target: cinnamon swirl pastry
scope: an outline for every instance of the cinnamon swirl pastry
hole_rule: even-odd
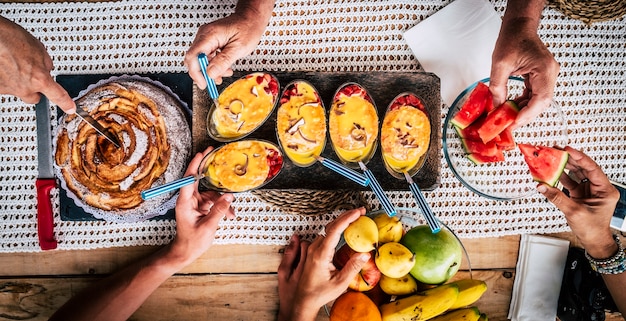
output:
[[[91,116],[118,138],[122,146],[117,148],[103,137],[99,136],[93,128],[74,115],[66,115],[61,121],[57,130],[55,161],[61,177],[68,191],[89,207],[106,211],[137,212],[148,211],[172,197],[167,195],[154,200],[155,203],[145,204],[140,195],[142,190],[148,189],[154,184],[161,184],[183,176],[191,145],[191,134],[180,102],[169,93],[155,84],[147,81],[132,78],[111,81],[93,88],[76,101],[77,107],[87,110]]]

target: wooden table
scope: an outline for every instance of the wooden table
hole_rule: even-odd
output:
[[[163,284],[133,316],[131,320],[274,320],[278,310],[277,278],[276,271],[281,259],[283,247],[258,245],[214,245],[207,253]],[[92,283],[120,269],[134,260],[152,253],[156,247],[123,247],[81,251],[53,251],[37,253],[0,254],[1,277],[0,286],[0,320],[45,320],[68,299]],[[470,257],[473,277],[487,281],[488,290],[476,304],[492,320],[506,320],[512,291],[520,239],[519,235],[494,238],[470,239],[463,240]],[[561,233],[554,236],[570,240],[574,246],[577,242],[571,233]],[[466,261],[455,278],[469,277]],[[322,308],[316,320],[329,320]],[[607,315],[607,320],[621,320],[621,316]]]

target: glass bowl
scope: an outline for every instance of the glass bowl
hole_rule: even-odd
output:
[[[423,100],[415,94],[410,92],[403,92],[395,97],[389,105],[385,113],[381,127],[381,153],[385,168],[391,175],[399,179],[405,180],[404,172],[406,172],[411,176],[415,175],[420,169],[424,163],[430,143],[431,125]]]
[[[329,112],[328,125],[332,147],[341,162],[352,168],[359,168],[359,162],[367,164],[374,154],[377,146],[378,132],[378,116],[376,106],[371,96],[367,90],[359,84],[352,82],[341,84],[333,96],[332,104]]]
[[[283,158],[282,154],[277,146],[270,142],[262,140],[243,140],[224,145],[209,152],[203,159],[197,171],[203,176],[200,180],[200,185],[208,189],[224,192],[243,192],[253,190],[261,187],[273,180],[281,171],[283,164]]]
[[[207,132],[210,137],[219,142],[229,142],[243,138],[253,132],[263,124],[269,117],[272,113],[277,103],[280,87],[278,79],[273,74],[257,72],[247,75],[235,81],[222,91],[217,99],[219,106],[212,104],[207,117]]]
[[[468,159],[460,138],[452,125],[451,120],[456,114],[478,82],[465,89],[455,100],[449,110],[444,123],[443,132],[443,148],[446,161],[452,172],[465,187],[477,194],[490,199],[499,200],[510,200],[524,198],[536,193],[537,184],[532,177],[521,153],[517,147],[509,151],[504,151],[505,161],[477,165]],[[568,141],[567,134],[566,121],[560,107],[553,101],[549,107],[545,110],[530,123],[513,131],[514,139],[517,144],[521,143],[548,146],[566,146]],[[517,77],[510,77],[508,83],[508,99],[514,99],[522,95],[525,87],[523,78]],[[489,77],[479,81],[488,85]]]
[[[316,162],[315,156],[320,156],[325,147],[327,126],[326,125],[326,113],[325,108],[317,90],[313,85],[306,81],[298,79],[291,82],[286,86],[280,98],[276,121],[276,132],[279,144],[287,157],[297,166],[302,167],[308,167]]]

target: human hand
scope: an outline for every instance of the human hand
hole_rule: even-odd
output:
[[[490,90],[493,95],[494,106],[500,106],[507,98],[507,85],[508,77],[514,75],[522,75],[525,79],[525,85],[529,95],[528,105],[520,111],[512,129],[518,128],[529,123],[538,115],[550,106],[554,94],[554,90],[560,67],[552,54],[538,36],[536,27],[533,22],[530,26],[525,26],[524,22],[519,20],[508,20],[504,19],[492,56],[492,63],[490,79]]]
[[[292,312],[292,320],[313,320],[322,306],[342,294],[370,257],[370,253],[355,253],[340,271],[333,264],[334,253],[342,233],[348,226],[352,222],[365,213],[364,207],[344,212],[325,227],[326,236],[318,236],[308,247],[304,264],[293,301]]]
[[[180,189],[175,209],[176,213],[176,236],[173,242],[169,246],[168,253],[179,262],[181,266],[185,266],[193,261],[201,255],[212,245],[219,222],[224,216],[232,220],[235,216],[234,211],[230,206],[234,198],[232,194],[228,193],[222,195],[213,191],[198,192],[198,181],[193,184],[185,186]],[[203,158],[212,148],[208,148],[204,153],[198,153],[191,161],[184,176],[195,175],[199,174],[197,170]]]
[[[589,157],[583,153],[570,147],[564,148],[570,154],[566,168],[570,171],[569,176],[565,173],[560,177],[560,181],[569,192],[569,197],[558,189],[544,184],[538,185],[538,190],[563,212],[572,231],[578,238],[589,254],[595,258],[602,258],[611,256],[617,249],[610,230],[610,222],[617,203],[620,197],[619,192],[611,183],[600,167]]]
[[[234,13],[229,16],[201,26],[191,46],[185,56],[184,63],[187,67],[190,76],[200,89],[204,89],[207,85],[200,68],[197,58],[200,53],[205,53],[210,60],[207,75],[218,84],[222,84],[222,77],[230,77],[233,73],[231,66],[238,59],[250,54],[257,46],[269,21],[273,7],[274,1],[265,0],[259,1],[248,1],[240,0]]]
[[[63,87],[56,83],[50,74],[53,67],[52,61],[43,44],[20,26],[0,16],[0,94],[7,94],[16,96],[26,103],[33,104],[39,102],[41,93],[67,113],[71,114],[75,112],[75,104]]]
[[[293,301],[297,292],[298,283],[301,277],[304,266],[307,256],[307,250],[310,244],[309,242],[300,240],[298,236],[294,234],[284,252],[283,258],[278,268],[278,283],[279,305],[279,310],[278,321],[287,321],[291,320],[291,313],[293,305]]]

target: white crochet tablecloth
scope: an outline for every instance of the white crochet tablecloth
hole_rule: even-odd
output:
[[[75,3],[0,4],[1,15],[20,24],[45,44],[55,64],[54,74],[185,72],[183,57],[201,24],[226,16],[234,10],[235,1],[209,0],[182,0],[132,1]],[[277,2],[269,27],[256,51],[233,66],[238,70],[394,71],[419,71],[421,67],[402,38],[403,32],[444,7],[449,1],[406,0],[402,1],[367,1],[353,0],[319,1],[291,0]],[[568,121],[570,145],[584,150],[600,164],[612,180],[626,183],[626,18],[588,25],[548,8],[544,13],[539,33],[562,66],[554,99],[561,104]],[[0,252],[20,252],[39,251],[36,229],[36,200],[37,154],[34,106],[25,104],[10,96],[0,96]],[[441,187],[424,195],[436,214],[462,237],[487,237],[531,233],[559,232],[569,230],[561,213],[540,195],[515,201],[492,201],[473,194],[456,179],[442,157]],[[236,220],[222,221],[215,243],[286,244],[292,232],[313,235],[336,214],[308,216],[286,214],[249,193],[238,194],[234,207],[238,215]],[[60,249],[86,249],[109,247],[164,244],[171,240],[175,232],[175,222],[171,220],[135,223],[83,222],[60,221],[57,193],[56,203],[55,232]],[[392,199],[396,205],[415,206],[409,193],[393,192]],[[491,1],[499,14],[504,13],[505,1]],[[377,209],[378,203],[370,193],[365,193],[368,201]],[[449,107],[444,105],[441,112],[442,123]]]

